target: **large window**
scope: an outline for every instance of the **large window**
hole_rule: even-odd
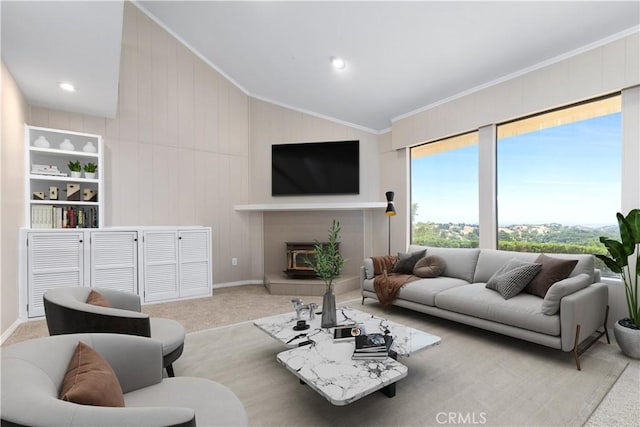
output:
[[[411,148],[411,243],[416,244],[449,247],[478,247],[479,228],[478,223],[478,131],[426,144]]]
[[[597,238],[603,235],[616,236],[615,214],[621,208],[621,100],[619,95],[518,120],[498,127],[497,152],[497,179],[498,249],[532,252],[583,253],[607,253]]]

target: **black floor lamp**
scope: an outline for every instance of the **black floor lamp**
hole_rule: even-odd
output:
[[[389,220],[389,224],[388,245],[388,254],[391,254],[390,250],[391,234],[391,220],[390,222],[391,217],[396,215],[396,211],[394,205],[394,191],[388,191],[384,194],[386,195],[387,205],[385,212],[385,215],[387,215]]]

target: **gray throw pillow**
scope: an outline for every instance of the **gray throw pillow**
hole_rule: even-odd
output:
[[[544,315],[555,315],[560,310],[560,301],[563,297],[571,294],[585,288],[591,284],[591,279],[589,275],[584,273],[556,282],[550,287],[545,296],[543,301],[541,310]]]
[[[515,259],[508,262],[492,276],[486,284],[486,288],[495,290],[501,294],[505,300],[509,299],[520,293],[539,271],[543,266],[540,264],[523,262]]]
[[[424,278],[431,278],[436,277],[443,273],[446,267],[445,261],[442,257],[435,255],[427,255],[416,262],[413,271],[413,275]]]
[[[398,258],[392,270],[392,273],[396,273],[413,274],[413,269],[417,261],[426,256],[426,249],[421,251],[410,253],[398,253]]]
[[[512,258],[500,267],[490,278],[487,282],[488,285],[495,286],[496,281],[498,277],[506,272],[514,269],[514,268],[533,264],[532,262],[520,260],[516,258]]]

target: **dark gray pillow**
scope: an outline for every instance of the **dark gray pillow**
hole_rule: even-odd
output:
[[[542,269],[525,288],[524,292],[532,294],[544,298],[553,284],[567,278],[573,270],[578,262],[578,259],[563,259],[555,258],[540,254],[534,262],[542,264]]]
[[[445,261],[442,257],[435,255],[427,255],[416,262],[413,271],[413,275],[420,277],[427,278],[431,278],[436,277],[443,273],[446,267]]]
[[[424,250],[411,253],[398,253],[398,258],[392,270],[392,273],[396,273],[413,274],[413,270],[415,265],[421,258],[425,257],[426,253],[426,249]]]
[[[541,264],[524,262],[513,258],[497,271],[489,280],[486,285],[486,288],[494,290],[500,293],[505,300],[511,298],[520,293],[540,270],[542,266]]]

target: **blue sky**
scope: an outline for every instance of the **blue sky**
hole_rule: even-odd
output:
[[[595,226],[615,223],[615,213],[620,210],[621,114],[617,113],[499,140],[497,149],[498,221],[500,225],[520,224],[559,223],[566,225],[582,225]],[[478,147],[476,145],[413,160],[411,164],[412,186],[412,202],[418,204],[416,221],[478,223]]]

